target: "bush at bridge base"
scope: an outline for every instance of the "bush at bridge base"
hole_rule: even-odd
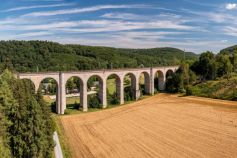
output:
[[[125,87],[124,92],[124,101],[131,101],[135,100],[135,95],[130,85],[129,87]]]
[[[117,93],[115,93],[111,95],[109,93],[108,98],[108,103],[112,105],[118,105],[120,103]]]
[[[95,95],[89,95],[88,98],[88,108],[102,108],[102,106],[99,99],[97,94]]]

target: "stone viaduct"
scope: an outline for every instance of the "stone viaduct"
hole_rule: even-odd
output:
[[[36,92],[39,88],[40,84],[43,80],[47,78],[51,78],[55,80],[57,84],[56,105],[56,112],[59,114],[64,114],[64,110],[66,109],[66,84],[68,79],[72,77],[78,77],[80,80],[80,103],[83,108],[83,111],[87,111],[88,107],[87,98],[88,92],[87,86],[87,82],[91,77],[96,76],[99,81],[99,97],[104,109],[107,105],[107,96],[106,92],[107,86],[106,82],[108,77],[112,76],[116,78],[116,92],[119,96],[120,104],[124,104],[124,79],[126,75],[129,75],[131,79],[131,84],[136,100],[140,97],[139,81],[141,74],[144,74],[145,90],[146,93],[152,95],[154,94],[154,80],[156,75],[158,74],[159,90],[165,90],[165,85],[166,77],[169,72],[174,73],[180,66],[167,66],[165,67],[140,68],[119,69],[97,70],[86,71],[68,72],[55,72],[23,73],[19,73],[18,76],[19,79],[28,79],[32,81],[35,87]]]

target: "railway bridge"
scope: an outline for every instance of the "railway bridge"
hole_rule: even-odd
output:
[[[131,79],[131,85],[134,96],[137,100],[140,96],[140,91],[139,80],[142,73],[144,77],[145,92],[153,96],[155,87],[154,81],[155,77],[158,77],[158,82],[159,84],[157,88],[164,91],[165,87],[166,78],[168,73],[174,73],[180,66],[165,66],[163,67],[138,68],[120,69],[116,69],[96,70],[86,71],[64,72],[50,72],[28,73],[19,73],[18,76],[19,79],[28,79],[32,81],[34,85],[36,91],[38,90],[42,81],[47,78],[51,78],[55,80],[57,84],[56,101],[56,112],[63,115],[66,108],[66,84],[68,80],[72,77],[76,77],[80,79],[80,103],[83,108],[83,112],[88,110],[88,105],[87,98],[88,94],[87,83],[90,78],[95,76],[99,82],[99,90],[98,92],[100,101],[105,109],[107,105],[107,86],[106,81],[110,76],[114,76],[116,80],[115,79],[116,85],[116,93],[119,98],[120,104],[124,104],[124,85],[125,75],[129,75]]]

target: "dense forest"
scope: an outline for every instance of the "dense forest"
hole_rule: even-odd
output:
[[[35,157],[44,158],[51,158],[54,145],[53,137],[53,133],[55,130],[53,121],[50,117],[49,110],[44,102],[40,93],[36,94],[35,93],[30,83],[24,80],[21,80],[14,78],[13,74],[6,69],[0,76],[0,158],[8,158],[12,157],[21,158],[31,158]]]
[[[189,52],[185,52],[181,50],[173,48],[165,48],[143,49],[122,49],[106,47],[83,46],[81,45],[63,45],[58,43],[43,41],[0,41],[0,70],[4,70],[6,68],[19,72],[53,71],[65,71],[80,70],[103,69],[135,67],[142,67],[140,66],[149,67],[156,66],[173,65],[180,64],[183,59],[190,60],[194,60],[198,57],[196,54]]]

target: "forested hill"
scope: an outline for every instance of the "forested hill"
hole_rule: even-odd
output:
[[[142,49],[122,49],[107,47],[84,46],[80,45],[63,45],[58,43],[43,41],[0,41],[0,69],[2,70],[6,68],[9,68],[19,72],[34,72],[38,70],[41,71],[62,71],[79,70],[102,69],[116,68],[133,67],[145,66],[146,67],[155,66],[159,66],[172,65],[179,64],[183,59],[190,60],[196,59],[199,57],[195,54],[190,52],[185,52],[185,53],[181,50],[173,48],[164,48]]]
[[[219,52],[223,53],[234,53],[235,50],[237,53],[237,45],[235,45],[224,49]]]

